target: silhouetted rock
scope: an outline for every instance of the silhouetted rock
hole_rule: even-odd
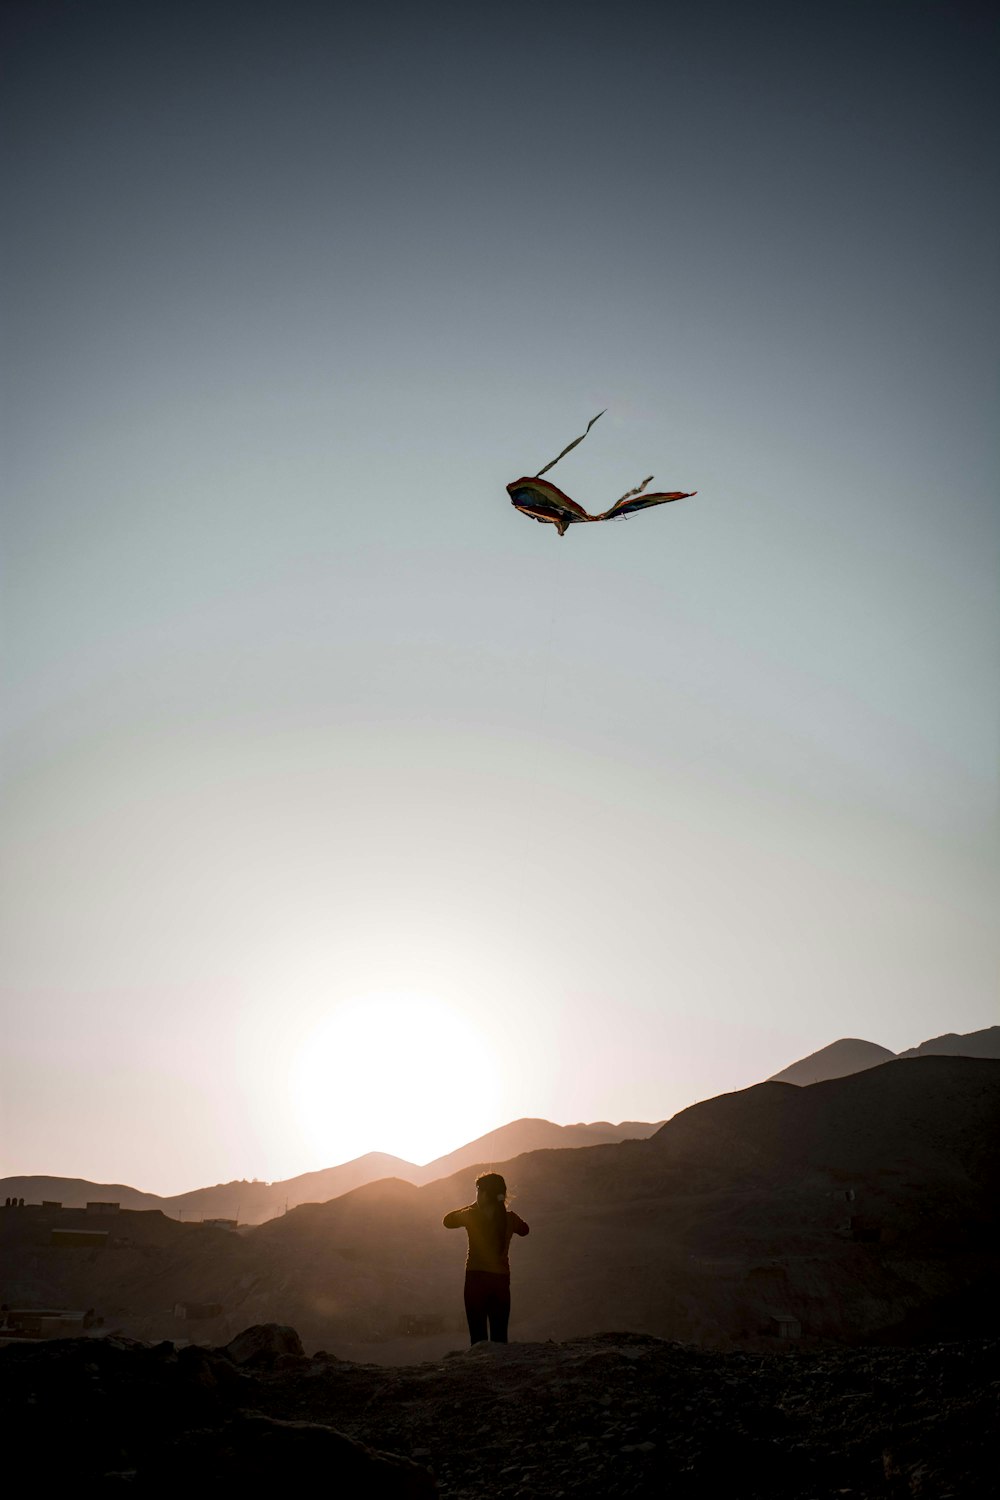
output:
[[[266,1486],[273,1486],[282,1494],[296,1484],[320,1485],[324,1493],[381,1500],[422,1500],[439,1492],[428,1470],[403,1457],[379,1453],[319,1422],[274,1419],[254,1413],[227,1422],[218,1428],[193,1430],[182,1434],[164,1455],[158,1478],[166,1486],[185,1487],[195,1473],[201,1486],[217,1486],[220,1494],[230,1494],[232,1486],[249,1486],[252,1494]]]
[[[0,1414],[5,1435],[5,1475],[85,1491],[127,1483],[132,1494],[173,1494],[197,1481],[197,1494],[210,1485],[225,1494],[240,1484],[257,1494],[259,1484],[280,1484],[282,1492],[299,1484],[321,1484],[325,1493],[393,1500],[423,1500],[437,1491],[429,1472],[406,1457],[383,1454],[333,1429],[323,1412],[305,1420],[274,1411],[268,1392],[290,1375],[286,1361],[300,1343],[293,1328],[251,1328],[232,1342],[243,1350],[258,1352],[240,1370],[232,1363],[229,1349],[175,1348],[170,1342],[152,1346],[118,1338],[26,1342],[0,1349]],[[289,1363],[297,1369],[310,1363],[294,1356]],[[261,1377],[277,1385],[261,1386]]]
[[[299,1358],[304,1358],[304,1351],[299,1337],[294,1328],[274,1323],[253,1325],[239,1334],[227,1344],[222,1352],[237,1365],[257,1365],[273,1363],[277,1358],[290,1355]]]

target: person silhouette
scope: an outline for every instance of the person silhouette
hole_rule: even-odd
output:
[[[507,1342],[510,1307],[510,1284],[509,1247],[513,1235],[526,1236],[529,1232],[529,1225],[506,1206],[506,1182],[497,1172],[480,1175],[476,1182],[477,1202],[447,1214],[443,1221],[445,1229],[465,1228],[468,1235],[468,1250],[464,1288],[464,1300],[471,1345],[484,1341]]]

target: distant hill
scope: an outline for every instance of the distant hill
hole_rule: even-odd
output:
[[[779,1316],[798,1321],[804,1341],[896,1342],[987,1334],[1000,1323],[1000,1061],[926,1055],[803,1087],[771,1081],[686,1108],[649,1138],[571,1150],[540,1150],[498,1163],[532,1232],[512,1247],[515,1339],[564,1338],[605,1326],[720,1348],[768,1348]],[[0,1300],[25,1305],[94,1307],[109,1326],[148,1340],[180,1336],[217,1344],[254,1321],[292,1324],[310,1347],[381,1364],[429,1359],[464,1343],[461,1289],[466,1237],[442,1230],[442,1215],[470,1199],[468,1170],[422,1186],[387,1178],[236,1234],[140,1212],[116,1216],[108,1250],[79,1252],[49,1243],[53,1227],[73,1227],[81,1216],[38,1209],[0,1212]],[[219,1306],[201,1322],[178,1320],[170,1310],[178,1303]]]
[[[1000,1061],[931,1057],[896,1062],[804,1088],[771,1082],[700,1103],[678,1114],[649,1139],[563,1152],[533,1152],[500,1166],[532,1233],[512,1249],[516,1339],[566,1337],[592,1327],[616,1326],[719,1347],[756,1344],[778,1313],[796,1317],[809,1337],[844,1339],[911,1337],[924,1328],[942,1333],[966,1320],[977,1332],[998,1308],[991,1287],[1000,1269]],[[461,1280],[465,1236],[440,1230],[442,1214],[468,1200],[467,1179],[462,1174],[418,1188],[392,1181],[374,1184],[327,1204],[301,1208],[250,1233],[288,1269],[283,1303],[290,1322],[330,1349],[344,1342],[376,1359],[406,1358],[400,1328],[433,1326],[435,1315],[452,1324],[438,1342],[449,1348],[462,1341]],[[313,1309],[332,1262],[344,1311],[319,1320]]]
[[[241,1224],[259,1224],[305,1202],[323,1202],[374,1181],[391,1177],[422,1185],[466,1167],[486,1166],[498,1159],[509,1159],[530,1150],[574,1148],[650,1136],[662,1122],[601,1122],[560,1126],[545,1119],[516,1120],[423,1166],[383,1153],[369,1153],[340,1165],[275,1182],[236,1180],[164,1198],[121,1184],[101,1184],[82,1179],[47,1176],[13,1176],[0,1180],[0,1194],[39,1204],[44,1198],[77,1208],[89,1201],[117,1201],[126,1210],[158,1209],[170,1217],[191,1221],[209,1218],[237,1218]]]
[[[843,1038],[794,1063],[775,1075],[770,1081],[805,1086],[818,1082],[850,1075],[892,1060],[895,1055],[890,1050],[861,1039]]]
[[[448,1176],[464,1168],[490,1166],[500,1159],[509,1160],[526,1152],[544,1149],[563,1149],[615,1143],[628,1139],[644,1139],[655,1133],[663,1122],[650,1123],[629,1121],[616,1125],[606,1122],[561,1126],[541,1118],[522,1118],[474,1141],[416,1171],[422,1175],[398,1174],[415,1183],[423,1184]]]
[[[156,1195],[121,1184],[98,1183],[84,1179],[37,1175],[25,1176],[12,1176],[0,1180],[0,1196],[18,1198],[37,1204],[47,1200],[67,1205],[83,1207],[87,1201],[119,1202],[122,1208],[134,1211],[165,1208],[165,1200]]]
[[[160,1205],[166,1213],[186,1219],[220,1217],[237,1218],[243,1224],[260,1223],[306,1201],[326,1200],[380,1178],[390,1176],[407,1177],[421,1169],[408,1161],[383,1153],[373,1152],[334,1167],[308,1173],[283,1181],[222,1184],[195,1190],[173,1198],[164,1199]]]
[[[841,1039],[790,1065],[772,1077],[770,1081],[791,1083],[802,1087],[824,1080],[846,1076],[894,1059],[936,1055],[1000,1058],[1000,1025],[964,1035],[951,1033],[923,1042],[918,1046],[896,1054],[877,1044],[856,1038]]]
[[[924,1042],[917,1047],[898,1053],[899,1057],[938,1055],[990,1058],[1000,1058],[1000,1025],[967,1034],[948,1033]]]

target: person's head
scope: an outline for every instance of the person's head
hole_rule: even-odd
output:
[[[505,1208],[507,1191],[505,1180],[500,1174],[491,1172],[480,1176],[476,1181],[478,1206],[492,1211],[497,1208]]]

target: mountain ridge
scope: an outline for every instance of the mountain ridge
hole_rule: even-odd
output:
[[[925,1328],[947,1337],[989,1320],[1000,1236],[1000,1060],[932,1057],[909,1059],[804,1088],[769,1081],[689,1107],[648,1139],[567,1152],[538,1151],[500,1165],[533,1232],[512,1255],[518,1338],[568,1338],[588,1326],[612,1326],[717,1347],[765,1348],[768,1320],[777,1312],[793,1317],[812,1339],[909,1338],[903,1330]],[[382,1183],[323,1205],[307,1205],[250,1233],[284,1264],[295,1264],[301,1280],[289,1289],[288,1320],[329,1348],[338,1333],[369,1359],[399,1359],[406,1342],[392,1344],[391,1328],[454,1304],[464,1244],[441,1245],[440,1216],[468,1198],[468,1181],[459,1174],[404,1193]],[[316,1323],[316,1289],[328,1274],[333,1254],[346,1314]],[[407,1244],[406,1267],[397,1264],[395,1244]]]
[[[916,1047],[900,1052],[897,1056],[901,1058],[932,1055],[994,1057],[1000,1056],[1000,1024],[965,1034],[946,1033],[923,1042]]]
[[[534,1149],[568,1149],[648,1136],[663,1122],[599,1122],[562,1125],[540,1118],[523,1117],[462,1145],[455,1150],[422,1166],[385,1153],[371,1152],[338,1165],[271,1182],[238,1179],[165,1197],[123,1184],[111,1184],[51,1175],[17,1175],[0,1179],[0,1194],[37,1202],[43,1198],[81,1207],[88,1201],[116,1201],[127,1210],[157,1209],[171,1217],[239,1219],[242,1224],[259,1224],[305,1202],[326,1201],[372,1181],[393,1176],[420,1186],[467,1166],[488,1165],[495,1156],[509,1158]]]
[[[1000,1025],[965,1034],[947,1033],[920,1043],[917,1047],[894,1053],[878,1044],[859,1038],[842,1038],[792,1063],[771,1077],[769,1081],[785,1082],[800,1086],[849,1075],[891,1060],[904,1059],[920,1056],[963,1056],[993,1059],[1000,1058]]]
[[[489,1166],[502,1157],[507,1160],[532,1150],[578,1148],[649,1137],[669,1122],[605,1121],[559,1125],[542,1118],[522,1117],[463,1145],[423,1166],[386,1153],[368,1152],[350,1161],[275,1181],[237,1179],[172,1195],[159,1195],[126,1185],[41,1174],[19,1174],[0,1179],[0,1193],[32,1201],[45,1198],[66,1203],[109,1199],[130,1210],[158,1209],[169,1216],[234,1219],[247,1226],[260,1224],[306,1202],[326,1201],[383,1177],[396,1177],[421,1186],[472,1165]],[[765,1081],[803,1086],[842,1077],[895,1060],[936,1055],[1000,1058],[1000,1025],[965,1034],[945,1033],[898,1054],[860,1038],[841,1038],[779,1071]]]
[[[800,1330],[803,1345],[964,1337],[1000,1326],[1000,1060],[929,1056],[901,1060],[804,1088],[769,1081],[690,1106],[648,1138],[571,1150],[543,1149],[497,1163],[532,1234],[512,1248],[515,1339],[571,1338],[594,1327],[613,1327],[708,1347],[767,1350],[778,1315]],[[367,1363],[392,1364],[439,1356],[465,1342],[461,1292],[466,1236],[442,1231],[443,1215],[470,1199],[472,1173],[464,1170],[422,1186],[388,1177],[323,1203],[308,1203],[238,1234],[149,1212],[124,1212],[100,1226],[84,1213],[36,1208],[0,1214],[0,1299],[12,1306],[96,1308],[108,1331],[155,1341],[179,1336],[219,1344],[253,1322],[296,1326],[308,1345]],[[53,1231],[107,1230],[106,1248],[67,1250]]]

